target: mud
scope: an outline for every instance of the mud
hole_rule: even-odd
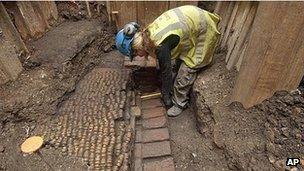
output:
[[[47,64],[51,64],[55,67],[60,67],[71,60],[73,58],[86,46],[91,43],[96,37],[98,35],[101,37],[107,37],[106,34],[108,34],[106,30],[104,30],[105,24],[100,22],[97,20],[87,21],[89,20],[82,20],[84,21],[72,22],[68,21],[61,24],[54,29],[46,33],[43,37],[36,41],[29,43],[30,48],[33,53],[24,60],[22,62],[24,63],[24,67],[28,68]],[[109,43],[104,42],[104,46]]]
[[[112,49],[114,42],[112,29],[102,25],[101,30],[92,36],[93,40],[88,42],[83,46],[74,46],[76,53],[62,63],[42,63],[39,65],[34,65],[30,66],[24,63],[25,69],[16,81],[5,84],[0,87],[0,113],[1,117],[0,132],[1,136],[0,145],[1,149],[0,154],[0,169],[9,170],[44,170],[48,167],[37,154],[24,156],[19,149],[20,144],[28,137],[42,131],[40,125],[49,125],[59,113],[59,109],[63,102],[72,96],[79,81],[83,79],[91,70],[97,66],[104,67],[114,66],[121,69],[123,62],[123,58],[119,58],[116,53],[109,53]],[[67,170],[83,170],[88,167],[86,162],[78,158],[72,156],[68,157],[62,154],[61,150],[57,150],[54,148],[43,148],[40,150],[42,155],[52,166],[56,166],[56,169]],[[72,27],[69,31],[76,33],[78,28]],[[56,41],[65,43],[64,35],[61,39],[56,39]],[[48,48],[49,44],[45,43],[43,48]],[[50,35],[50,39],[54,38]]]
[[[193,109],[190,108],[182,112],[180,116],[173,118],[169,118],[169,125],[171,142],[172,152],[175,164],[175,168],[178,170],[195,170],[208,171],[229,170],[225,156],[222,150],[214,147],[213,145],[213,141],[209,139],[203,138],[196,129],[195,122],[195,117]]]
[[[197,128],[204,138],[213,142],[214,147],[223,150],[228,164],[228,168],[232,170],[269,170],[292,169],[290,168],[285,168],[285,162],[288,157],[296,157],[303,158],[303,142],[302,138],[303,128],[303,124],[302,103],[303,95],[299,95],[284,93],[278,93],[273,97],[259,105],[246,110],[238,103],[234,103],[230,104],[230,97],[236,76],[236,71],[228,71],[225,67],[225,63],[223,54],[216,55],[214,64],[200,73],[194,85],[193,95],[194,99],[193,105],[195,109],[196,113]],[[300,165],[297,169],[301,169]]]
[[[104,28],[101,34],[95,35],[96,36],[91,44],[87,44],[88,47],[82,50],[78,50],[79,47],[75,46],[75,50],[80,52],[74,56],[70,56],[64,63],[46,63],[46,64],[34,67],[26,67],[26,69],[19,77],[16,81],[5,84],[0,88],[1,96],[1,122],[4,123],[10,121],[17,121],[24,120],[31,121],[36,120],[47,115],[51,115],[56,113],[57,104],[61,102],[65,96],[74,91],[76,83],[90,70],[95,66],[104,63],[104,55],[105,57],[104,48],[110,45],[114,42],[112,33],[107,31],[108,30]],[[65,42],[65,40],[57,40],[58,41]],[[48,48],[47,43],[44,48]],[[112,49],[109,47],[108,51]]]

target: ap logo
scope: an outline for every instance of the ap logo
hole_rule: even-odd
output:
[[[296,165],[300,164],[300,159],[298,158],[287,158],[286,162],[286,166],[298,166]]]

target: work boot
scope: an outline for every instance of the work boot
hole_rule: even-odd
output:
[[[169,110],[168,108],[167,114],[168,116],[173,117],[180,115],[182,113],[183,109],[179,107],[174,105],[175,106],[172,106]]]

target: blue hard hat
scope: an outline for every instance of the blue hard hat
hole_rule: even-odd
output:
[[[116,36],[116,46],[119,51],[124,55],[128,56],[132,59],[133,58],[133,54],[132,47],[133,36],[131,37],[124,34],[124,30],[123,29],[119,31]]]
[[[131,22],[127,24],[126,24],[123,29],[118,32],[116,36],[116,46],[117,48],[122,54],[130,57],[131,61],[133,60],[133,56],[134,56],[132,48],[133,37],[140,27],[136,22]]]

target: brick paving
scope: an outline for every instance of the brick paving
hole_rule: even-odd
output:
[[[126,87],[130,73],[126,70],[107,68],[95,68],[79,83],[74,93],[59,109],[58,116],[51,125],[47,125],[44,134],[50,145],[62,151],[63,155],[80,157],[88,166],[88,170],[128,170],[129,162],[129,157],[131,153],[130,148],[132,137],[132,130],[128,121],[124,120],[125,107],[127,98]]]
[[[167,120],[165,116],[159,116],[161,117],[151,118],[143,120],[142,124],[145,129],[149,129],[158,128],[166,127],[167,123]]]
[[[163,107],[154,107],[156,108],[144,109],[142,111],[142,118],[145,119],[149,118],[153,118],[161,116],[164,116],[165,110]]]
[[[72,96],[69,97],[59,108],[58,115],[50,125],[46,125],[44,131],[44,136],[49,142],[50,146],[62,151],[63,155],[80,157],[87,164],[89,170],[115,170],[156,171],[175,171],[172,155],[169,130],[167,129],[168,122],[163,105],[159,99],[142,100],[135,99],[134,92],[131,99],[127,100],[128,97],[132,92],[127,92],[127,83],[130,77],[129,71],[125,70],[110,68],[95,68],[81,80]],[[132,123],[132,117],[137,119]],[[126,110],[126,105],[131,108]]]
[[[166,112],[160,100],[161,99],[149,99],[141,102],[141,114],[137,117],[136,126],[136,135],[134,148],[133,153],[134,169],[132,170],[139,171],[175,171],[174,162],[172,156],[170,141],[170,135],[167,126],[168,121],[165,112]]]

